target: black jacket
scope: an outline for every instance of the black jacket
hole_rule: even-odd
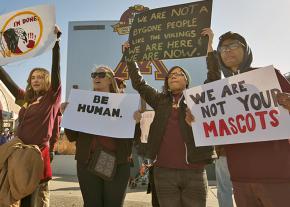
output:
[[[138,91],[141,96],[155,111],[155,116],[151,125],[148,137],[148,144],[147,148],[146,157],[151,159],[155,159],[160,147],[166,128],[168,120],[172,110],[172,103],[173,99],[171,95],[164,94],[159,92],[155,89],[148,85],[143,78],[135,62],[127,62],[128,69],[132,84],[133,88]],[[196,147],[194,141],[192,129],[185,121],[186,102],[182,100],[179,107],[179,120],[181,132],[186,146],[186,152],[187,154],[186,158],[189,163],[203,162],[207,163],[211,163],[213,158],[217,158],[213,147]],[[208,75],[208,82],[214,81],[220,78],[219,73],[213,72],[219,77],[215,77],[215,75],[211,75],[210,71],[217,71],[210,68]],[[216,60],[215,58],[212,58],[212,62]],[[217,64],[209,64],[213,66]]]
[[[67,137],[70,142],[76,141],[76,152],[75,159],[79,162],[85,164],[86,164],[89,158],[90,154],[90,150],[93,139],[95,135],[85,133],[71,130],[69,129],[65,129],[65,133]],[[125,139],[121,138],[123,139],[116,139],[117,148],[116,155],[117,160],[117,164],[125,163],[129,162],[129,158],[131,154],[132,150],[132,145],[133,139]]]

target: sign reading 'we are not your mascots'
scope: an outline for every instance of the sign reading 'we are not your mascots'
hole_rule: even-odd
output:
[[[186,90],[185,95],[187,104],[195,118],[195,122],[192,124],[195,142],[197,146],[204,146],[229,144],[287,139],[290,137],[289,124],[290,126],[290,116],[287,110],[278,104],[276,98],[277,94],[282,92],[273,66],[268,67],[255,70],[228,78]]]

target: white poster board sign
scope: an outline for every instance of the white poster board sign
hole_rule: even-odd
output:
[[[189,89],[185,91],[185,95],[187,104],[195,118],[195,121],[192,125],[195,143],[198,146],[222,145],[227,144],[254,142],[287,139],[290,137],[290,116],[287,110],[277,103],[276,96],[281,90],[275,71],[272,65],[267,67],[255,70],[200,86]]]
[[[41,5],[16,11],[0,16],[0,66],[5,65],[9,63],[37,56],[52,48],[56,40],[56,35],[54,34],[55,20],[55,10],[54,6],[50,5]]]
[[[141,135],[140,140],[141,138],[141,143],[147,143],[148,141],[148,137],[151,124],[153,121],[155,114],[155,112],[153,111],[146,111],[142,113],[142,117],[140,121]]]
[[[68,101],[69,103],[64,113],[61,126],[73,130],[92,134],[118,138],[133,138],[135,129],[135,121],[133,117],[134,112],[138,110],[139,100],[139,95],[135,94],[125,94],[107,93],[101,92],[72,89]]]

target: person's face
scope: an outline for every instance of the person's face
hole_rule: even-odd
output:
[[[45,75],[42,71],[36,70],[32,73],[31,78],[31,83],[30,83],[33,90],[34,91],[37,93],[38,92],[45,90]]]
[[[224,41],[223,42],[220,48],[219,48],[222,61],[223,61],[224,65],[232,70],[236,70],[243,61],[244,55],[244,49],[242,43],[241,44],[238,40],[228,39]]]
[[[173,93],[182,91],[186,88],[187,82],[186,77],[183,71],[179,68],[174,68],[168,76],[168,86],[169,88]]]
[[[94,92],[95,91],[110,92],[110,86],[112,82],[111,78],[110,78],[105,69],[101,68],[99,68],[95,71],[97,72],[92,73],[94,77],[92,77],[93,85]]]

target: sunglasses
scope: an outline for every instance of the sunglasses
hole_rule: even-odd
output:
[[[236,41],[234,42],[233,42],[227,45],[220,46],[218,49],[219,52],[222,53],[227,52],[225,51],[230,51],[235,50],[241,47],[245,47],[241,42],[237,41]]]
[[[106,72],[95,72],[91,73],[91,78],[93,78],[93,79],[97,77],[100,78],[105,78],[106,76],[110,77],[108,73]]]

